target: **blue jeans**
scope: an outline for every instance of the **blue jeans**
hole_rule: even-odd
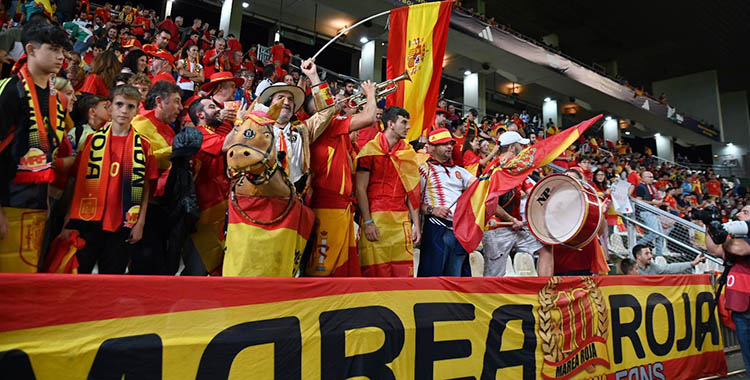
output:
[[[648,231],[643,237],[636,242],[636,244],[643,244],[645,245],[652,241],[654,246],[654,256],[662,256],[662,244],[663,238],[656,233]],[[653,230],[658,232],[664,234],[658,215],[647,211],[641,211],[640,218],[644,224]]]
[[[736,332],[738,336],[740,344],[742,355],[747,373],[750,374],[750,310],[749,310],[742,313],[732,312],[732,318],[736,327]]]
[[[93,43],[93,38],[89,37],[86,41],[76,41],[74,45],[73,50],[83,56],[89,48]]]
[[[462,247],[455,237],[453,230],[433,223],[426,218],[423,229],[418,270],[418,277],[441,276],[471,276],[468,257],[468,253]]]

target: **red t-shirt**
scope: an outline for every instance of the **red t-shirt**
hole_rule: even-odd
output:
[[[276,44],[271,47],[270,54],[272,58],[273,63],[277,62],[277,61],[281,64],[283,60],[284,53],[284,49],[281,45],[277,44]]]
[[[211,58],[215,57],[216,53],[215,49],[210,49],[205,52],[202,63],[205,71],[205,76],[206,80],[209,80],[210,76],[218,71],[220,71],[227,66],[227,63],[223,57],[218,57],[215,61],[211,62]]]
[[[406,200],[407,193],[398,174],[398,172],[390,158],[384,155],[361,157],[358,161],[358,170],[365,170],[370,172],[370,177],[367,192],[371,212],[380,211],[408,211]],[[400,140],[399,145],[405,143]]]
[[[290,49],[284,49],[283,56],[281,64],[285,66],[290,64],[291,60],[291,53]]]
[[[638,186],[641,182],[641,177],[636,171],[632,171],[627,177],[627,181],[634,186]]]
[[[714,196],[720,197],[722,195],[721,192],[721,182],[717,180],[711,180],[706,183],[706,189],[709,195]]]
[[[95,15],[101,17],[102,20],[105,25],[112,17],[111,13],[103,8],[99,8],[95,11]]]
[[[364,145],[368,142],[374,138],[377,134],[383,130],[379,120],[373,124],[365,128],[359,130],[359,134],[357,144],[360,148],[365,146]]]
[[[110,89],[100,77],[96,74],[90,74],[86,79],[81,89],[81,92],[104,97],[109,97],[110,93]]]
[[[318,208],[344,208],[349,204],[353,189],[350,151],[352,147],[349,136],[350,125],[352,117],[336,116],[330,123],[323,133],[311,146],[311,166],[313,195],[311,205]]]
[[[228,39],[227,41],[227,45],[230,51],[232,52],[238,50],[242,51],[242,46],[239,40],[235,39]]]
[[[463,166],[463,153],[462,149],[466,138],[466,136],[461,137],[457,137],[454,135],[453,137],[456,143],[455,142],[454,148],[452,152],[452,159],[454,164],[459,166]]]
[[[203,136],[203,140],[200,150],[192,160],[194,170],[196,174],[195,180],[196,194],[200,211],[203,211],[219,203],[228,199],[230,183],[226,175],[226,167],[224,157],[221,153],[224,138],[219,134],[203,126],[195,127],[200,131]]]
[[[661,180],[657,180],[655,184],[655,187],[660,190],[666,190],[669,186],[670,182],[667,180],[659,179]]]
[[[125,167],[124,163],[125,145],[127,140],[127,136],[110,136],[109,156],[110,164],[118,163],[119,170],[113,173],[111,167],[105,169],[111,174],[107,183],[106,195],[103,215],[101,221],[103,230],[113,232],[119,230],[123,223],[122,197],[123,177],[121,170]],[[143,138],[141,140],[143,149],[146,154],[146,168],[145,179],[149,181],[158,177],[158,170],[156,162],[147,139]],[[72,173],[77,173],[79,165],[87,163],[82,163],[82,155],[78,155],[72,168]],[[87,139],[86,144],[91,144],[91,134]]]
[[[285,75],[289,73],[280,66],[277,66],[275,69],[278,81],[283,81]]]
[[[201,38],[201,48],[205,51],[211,49],[212,45],[213,44],[205,41]],[[211,41],[213,41],[213,39],[207,29],[203,34],[204,35],[202,36]]]
[[[143,36],[145,32],[145,30],[151,29],[151,23],[149,19],[141,16],[137,16],[134,21],[133,24],[143,24],[146,26],[141,26],[133,28],[132,29],[132,33],[137,35],[139,36]]]

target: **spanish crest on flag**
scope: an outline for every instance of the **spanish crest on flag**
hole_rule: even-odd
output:
[[[498,205],[498,198],[524,181],[534,170],[551,162],[582,136],[584,131],[599,120],[603,116],[600,114],[552,136],[524,149],[515,157],[507,162],[495,165],[491,164],[488,168],[458,199],[454,216],[454,229],[456,238],[469,253],[475,250],[481,241],[486,222],[494,213]]]
[[[442,66],[453,1],[443,1],[416,5],[395,9],[390,12],[389,43],[387,55],[387,78],[395,78],[407,71],[412,80],[399,83],[397,91],[387,97],[387,106],[400,106],[410,113],[411,128],[407,136],[407,141],[413,141],[422,135],[423,128],[429,127],[434,121],[442,71]]]

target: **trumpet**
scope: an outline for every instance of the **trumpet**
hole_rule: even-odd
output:
[[[408,71],[404,71],[404,73],[395,78],[384,81],[375,85],[375,92],[376,101],[379,100],[396,91],[398,87],[397,83],[403,80],[412,81]],[[336,101],[336,105],[342,103],[349,108],[356,108],[363,105],[367,102],[366,94],[361,90],[358,91],[346,98]]]

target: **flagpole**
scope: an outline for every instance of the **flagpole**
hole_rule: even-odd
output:
[[[383,16],[390,13],[390,10],[388,10],[383,12],[373,15],[364,19],[345,29],[339,33],[326,43],[311,59],[315,59],[319,54],[340,37],[345,34],[352,29],[366,22],[375,18]]]

